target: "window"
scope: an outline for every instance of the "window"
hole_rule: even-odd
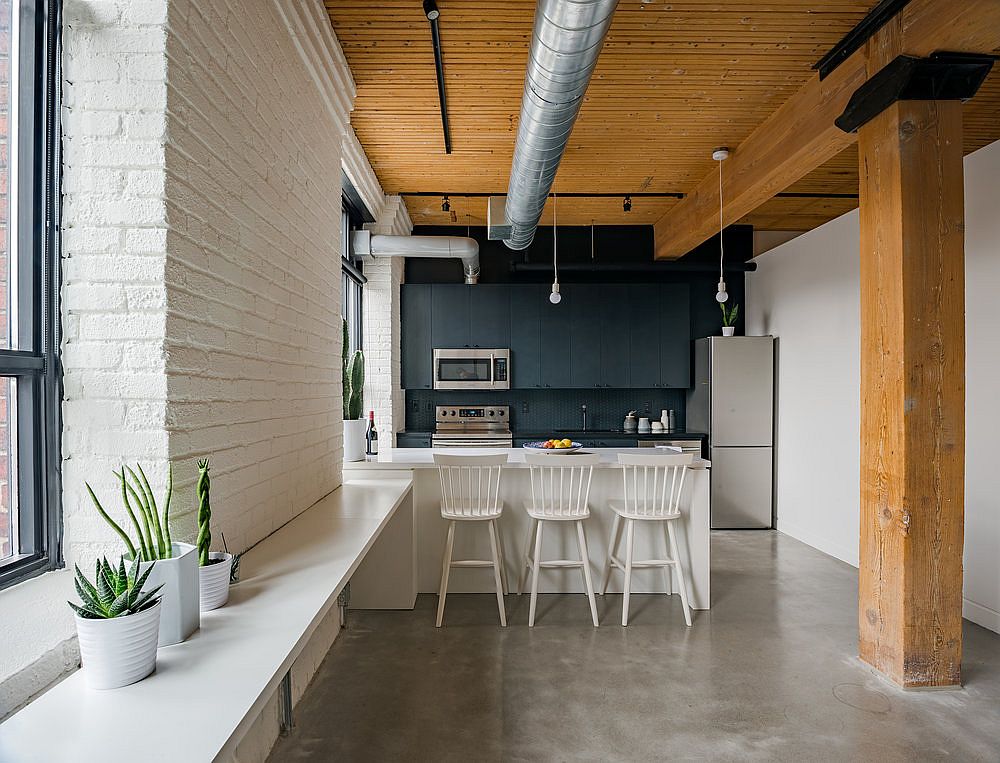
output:
[[[347,322],[351,353],[363,348],[363,286],[366,281],[363,272],[361,263],[355,264],[350,252],[349,237],[350,230],[356,227],[348,210],[344,209],[342,217],[342,316]]]
[[[58,365],[58,241],[59,103],[59,0],[0,0],[0,587],[61,564],[59,496],[59,437],[60,373]]]

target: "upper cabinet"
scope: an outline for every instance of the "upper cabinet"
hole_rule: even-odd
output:
[[[547,285],[486,284],[471,286],[456,284],[403,284],[402,289],[402,386],[411,389],[432,388],[431,359],[433,348],[511,348],[512,388],[623,388],[688,387],[690,383],[690,298],[687,284],[562,284],[563,301],[558,306],[549,303]]]

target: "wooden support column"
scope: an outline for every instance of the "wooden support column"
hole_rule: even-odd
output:
[[[961,682],[965,413],[964,220],[961,103],[957,101],[898,101],[859,130],[861,261],[861,521],[859,606],[861,658],[902,687],[949,686]]]

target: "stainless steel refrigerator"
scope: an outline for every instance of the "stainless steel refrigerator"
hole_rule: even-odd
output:
[[[686,421],[689,431],[703,431],[709,434],[709,457],[712,463],[711,482],[711,528],[771,528],[773,520],[773,462],[772,453],[774,421],[774,337],[710,337],[695,341],[695,387],[689,392]]]

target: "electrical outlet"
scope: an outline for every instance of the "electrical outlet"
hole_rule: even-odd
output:
[[[527,415],[529,412],[529,406],[527,401],[523,401],[521,405],[521,411],[522,415]]]
[[[420,404],[419,401],[415,400],[413,401],[412,402],[412,409],[413,413],[419,413],[420,408]]]
[[[645,401],[643,405],[644,405],[644,412],[648,414],[651,410],[651,402],[649,401]]]

